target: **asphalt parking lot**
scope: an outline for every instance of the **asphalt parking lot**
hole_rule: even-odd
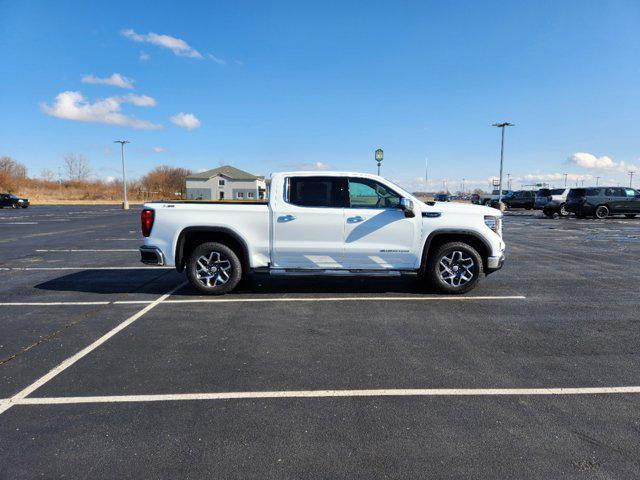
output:
[[[640,219],[577,220],[543,218],[540,213],[518,212],[505,216],[506,266],[462,298],[434,295],[412,279],[317,279],[252,277],[239,291],[221,298],[199,297],[174,270],[143,266],[138,262],[139,210],[125,212],[109,206],[35,206],[26,210],[0,210],[0,443],[0,478],[474,478],[638,478],[640,474],[640,321],[638,315],[640,275]]]

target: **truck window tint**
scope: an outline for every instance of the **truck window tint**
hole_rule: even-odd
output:
[[[325,207],[342,208],[344,205],[344,179],[337,177],[290,177],[289,182],[288,199],[289,203],[300,206],[315,207]]]
[[[399,206],[401,198],[397,193],[385,186],[373,180],[367,179],[349,179],[349,199],[351,208],[395,208]]]

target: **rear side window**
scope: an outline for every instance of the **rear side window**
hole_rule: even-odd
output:
[[[565,189],[563,188],[559,188],[561,189],[554,189],[550,191],[550,195],[561,195],[563,194]]]
[[[343,208],[345,204],[346,188],[346,179],[339,177],[291,177],[288,179],[287,196],[287,201],[294,205],[309,207],[318,207]]]
[[[553,192],[549,189],[545,188],[539,190],[538,191],[536,195],[536,196],[541,197],[547,197],[552,194],[550,193]]]

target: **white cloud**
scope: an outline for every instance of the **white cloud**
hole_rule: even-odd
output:
[[[81,80],[83,83],[94,84],[102,84],[114,86],[126,89],[133,89],[134,80],[128,78],[123,76],[118,73],[114,73],[109,77],[103,78],[97,77],[93,75],[87,75],[82,77]]]
[[[154,98],[146,95],[129,94],[119,97],[113,97],[124,103],[131,103],[134,105],[141,107],[151,107],[156,106],[157,102]]]
[[[225,59],[218,57],[210,53],[208,53],[207,56],[216,63],[220,65],[226,65],[227,63]]]
[[[131,127],[137,129],[159,129],[163,127],[146,120],[140,120],[122,113],[121,108],[122,103],[131,103],[137,106],[155,106],[155,101],[152,97],[130,94],[118,97],[108,97],[91,103],[78,91],[66,91],[57,95],[53,104],[49,105],[43,102],[40,107],[44,113],[58,118],[86,122],[94,122]]]
[[[621,172],[626,172],[638,169],[634,165],[626,164],[622,161],[616,162],[607,156],[596,157],[595,155],[589,153],[577,152],[570,156],[567,161],[569,164],[573,164],[586,169]]]
[[[155,153],[163,153],[167,151],[168,150],[164,147],[157,146],[152,148]]]
[[[109,176],[105,177],[105,182],[109,184],[114,183],[116,180],[117,179],[113,176]]]
[[[150,55],[143,51],[141,51],[139,55],[139,60],[142,61],[147,61],[151,58]]]
[[[191,47],[188,43],[181,39],[163,34],[158,34],[151,32],[145,35],[136,33],[133,29],[126,29],[119,32],[125,37],[133,41],[141,43],[148,43],[171,50],[175,55],[196,58],[202,58],[202,54],[195,49]]]
[[[188,113],[181,112],[171,117],[171,122],[177,125],[189,129],[187,130],[192,130],[200,127],[200,122],[195,115]]]

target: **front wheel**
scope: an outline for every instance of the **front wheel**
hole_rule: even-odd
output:
[[[196,247],[191,254],[186,265],[188,279],[193,286],[202,293],[212,295],[221,295],[229,292],[235,288],[241,279],[242,275],[242,264],[234,251],[225,245],[217,242],[207,242]]]
[[[566,206],[563,202],[560,207],[558,212],[560,217],[565,217],[569,216],[569,212],[566,210]]]
[[[594,218],[599,219],[604,219],[609,216],[610,210],[609,212],[609,208],[605,205],[601,205],[596,208],[594,215]]]
[[[482,258],[474,248],[464,242],[450,242],[438,247],[434,253],[429,255],[427,260],[426,275],[428,281],[441,293],[454,294],[463,294],[473,289],[478,282],[483,272]]]

